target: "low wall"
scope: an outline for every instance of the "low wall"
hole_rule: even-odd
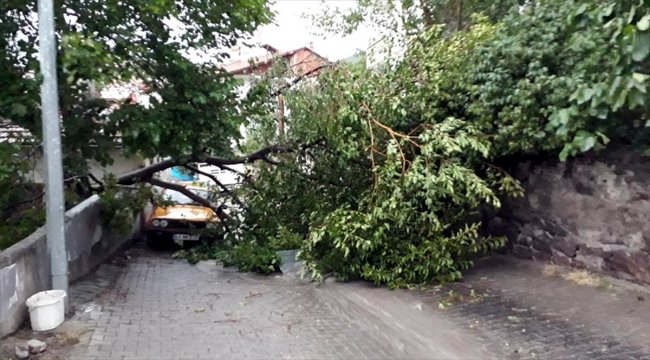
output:
[[[34,293],[52,288],[51,283],[50,261],[47,249],[46,228],[42,227],[26,238],[0,253],[0,338],[16,330],[25,320],[28,316],[25,300]],[[104,261],[132,237],[138,230],[139,221],[135,221],[130,235],[118,234],[103,225],[100,214],[100,198],[95,194],[67,212],[65,230],[69,271],[69,280],[73,281],[88,273]]]
[[[526,190],[526,198],[506,201],[501,211],[488,222],[488,232],[497,235],[505,235],[510,239],[509,248],[514,255],[590,270],[641,283],[650,284],[650,159],[632,151],[612,151],[603,154],[584,156],[563,163],[555,160],[538,163],[525,162],[518,165],[513,171],[513,175],[521,180]]]

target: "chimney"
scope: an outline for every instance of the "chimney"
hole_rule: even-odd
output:
[[[312,50],[314,49],[314,42],[312,41],[310,41],[308,45],[308,48]]]

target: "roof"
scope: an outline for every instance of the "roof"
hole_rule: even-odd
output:
[[[261,65],[270,64],[275,58],[286,58],[291,56],[300,51],[305,50],[310,52],[317,57],[327,61],[326,58],[317,53],[312,49],[306,46],[283,52],[278,52],[276,49],[269,45],[261,46],[268,50],[273,50],[277,51],[264,55],[255,57],[248,59],[235,61],[224,66],[224,70],[232,74],[238,74],[245,73],[247,70],[255,68]]]

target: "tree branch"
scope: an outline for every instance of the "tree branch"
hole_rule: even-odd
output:
[[[262,161],[274,165],[278,165],[279,163],[269,158],[270,154],[291,152],[293,149],[280,145],[271,145],[252,153],[241,157],[236,157],[231,159],[221,158],[204,155],[184,156],[178,157],[183,160],[168,159],[146,167],[138,169],[120,176],[117,181],[119,185],[131,185],[140,182],[147,182],[155,173],[177,166],[181,166],[188,162],[204,162],[216,166],[221,167],[225,165],[230,165],[250,163],[257,161]]]
[[[42,198],[45,194],[45,192],[41,192],[41,193],[34,197],[33,198],[22,201],[12,204],[11,205],[12,208],[15,209],[22,205],[29,203],[33,203],[33,202]]]
[[[236,194],[235,194],[229,189],[213,175],[208,173],[188,164],[185,164],[184,167],[196,173],[201,174],[209,178],[227,194],[240,206],[247,211],[248,209]]]
[[[229,230],[226,221],[227,220],[221,206],[216,206],[210,201],[196,194],[185,187],[181,185],[167,182],[155,178],[151,178],[146,181],[152,185],[161,187],[167,189],[173,190],[179,192],[198,203],[213,210],[216,215],[220,220],[224,226],[227,232]]]
[[[140,182],[145,182],[149,180],[156,172],[162,171],[172,167],[180,165],[178,161],[172,159],[168,159],[152,165],[132,171],[121,176],[117,180],[118,184],[123,185],[131,185]]]
[[[237,157],[232,159],[228,159],[213,157],[205,157],[199,161],[205,162],[211,165],[219,166],[224,165],[230,165],[250,163],[260,160],[274,165],[278,165],[278,162],[268,158],[269,155],[273,154],[290,152],[293,150],[285,146],[276,144],[268,146],[250,154],[242,157]]]
[[[166,182],[155,178],[151,178],[146,181],[152,185],[179,192],[186,196],[192,200],[202,205],[211,209],[216,212],[221,210],[208,200],[196,194],[188,189],[183,185]]]
[[[94,181],[103,189],[104,185],[103,182],[98,179],[91,173],[87,173],[85,174],[72,176],[64,179],[63,181],[65,185],[66,184],[74,180],[82,178],[87,177]]]

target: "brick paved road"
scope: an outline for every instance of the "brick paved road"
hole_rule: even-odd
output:
[[[466,276],[463,282],[451,284],[442,291],[425,294],[424,298],[436,298],[449,299],[448,291],[453,289],[456,298],[465,296],[465,300],[458,301],[448,308],[447,314],[459,324],[463,324],[479,337],[489,344],[488,349],[503,353],[510,359],[640,359],[650,360],[650,287],[633,286],[614,279],[600,278],[564,268],[547,266],[532,262],[498,256],[482,262]],[[477,301],[470,294],[472,290],[479,296],[486,293],[490,295]],[[590,283],[591,286],[579,285],[564,278]]]
[[[387,313],[377,309],[363,309],[375,305],[358,303],[372,301],[360,293],[352,299],[339,295],[357,287],[334,283],[318,287],[294,276],[262,276],[241,273],[219,267],[212,262],[201,263],[195,266],[142,250],[141,254],[136,254],[112,288],[96,302],[95,308],[76,319],[93,330],[88,343],[78,346],[68,357],[74,359],[226,359],[235,358],[257,359],[270,358],[293,359],[335,358],[340,359],[437,358],[484,358],[491,355],[482,344],[468,339],[440,314],[431,313],[419,329],[402,328],[395,317],[410,314],[421,316],[421,311],[413,307],[417,300],[405,301],[395,292],[380,290],[382,296],[395,300]],[[88,294],[93,294],[93,280],[72,288],[73,303],[88,299]],[[75,301],[75,293],[83,293]]]
[[[77,359],[264,359],[268,358],[299,359],[325,358],[330,359],[505,359],[535,358],[612,359],[650,359],[650,299],[646,294],[623,289],[606,290],[580,286],[557,277],[543,277],[538,266],[525,262],[503,263],[482,265],[462,283],[423,292],[386,290],[361,283],[345,284],[328,281],[319,287],[288,275],[266,277],[238,273],[207,262],[194,266],[137,248],[132,258],[103,295],[97,297],[99,287],[108,283],[90,278],[75,285],[71,291],[72,303],[93,302],[94,306],[74,320],[92,331],[66,358]],[[112,267],[107,276],[115,275]]]

